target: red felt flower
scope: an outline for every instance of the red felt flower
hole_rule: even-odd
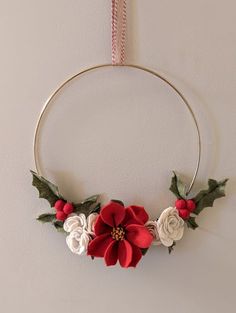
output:
[[[95,257],[104,257],[107,266],[115,265],[118,259],[121,267],[135,267],[142,257],[141,249],[149,248],[153,240],[153,237],[144,225],[148,220],[148,215],[143,207],[135,206],[131,206],[126,208],[117,202],[111,202],[102,208],[99,216],[94,224],[95,238],[89,243],[88,250],[88,255]]]

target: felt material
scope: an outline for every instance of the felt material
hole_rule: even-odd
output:
[[[132,247],[130,243],[126,240],[123,240],[119,242],[118,254],[119,258],[120,265],[123,267],[129,267],[130,264],[132,260],[132,255],[133,255],[132,251]]]
[[[111,237],[111,235],[107,233],[98,236],[89,243],[88,250],[88,255],[90,255],[96,257],[104,257],[105,252],[109,245],[113,240]]]
[[[188,219],[190,215],[190,211],[189,211],[186,209],[180,209],[178,210],[179,216],[183,219]]]
[[[127,235],[126,233],[126,238],[134,245],[140,248],[148,248],[151,244],[153,240],[153,237],[147,229],[147,228],[141,225],[140,225],[131,224],[126,227]]]
[[[186,200],[182,199],[177,199],[175,203],[175,206],[177,210],[182,210],[187,208],[187,205]]]
[[[63,212],[68,215],[70,214],[74,211],[74,207],[73,207],[72,203],[66,203],[63,208]]]
[[[129,207],[133,214],[136,218],[137,219],[143,224],[144,224],[148,221],[149,217],[147,213],[144,208],[145,207],[137,206],[131,206]]]
[[[65,220],[67,217],[67,215],[62,211],[57,211],[56,215],[56,219],[60,221],[65,221]]]
[[[196,206],[196,204],[194,200],[190,199],[191,200],[187,200],[187,209],[191,212],[193,212],[195,210]]]
[[[137,247],[133,245],[132,246],[132,260],[130,264],[129,263],[129,267],[136,267],[136,266],[142,257],[142,253],[140,249]]]
[[[54,207],[56,210],[57,211],[62,211],[64,207],[65,203],[65,201],[64,201],[60,199],[61,200],[57,200],[54,206]]]
[[[116,202],[110,202],[109,204],[103,207],[103,209],[100,214],[104,222],[108,225],[112,227],[117,227],[123,220],[125,216],[125,208],[120,204]]]
[[[149,217],[148,216],[147,212],[145,211],[143,207],[139,206],[130,206],[126,208],[126,216],[124,222],[122,223],[126,225],[131,224],[138,224],[142,225],[146,223],[147,222]]]
[[[104,256],[105,262],[107,266],[115,265],[117,263],[118,257],[118,248],[119,242],[114,240],[109,244],[109,245],[106,250]]]
[[[95,238],[89,242],[87,254],[96,257],[104,257],[107,266],[115,265],[118,259],[121,266],[124,267],[136,266],[142,256],[141,248],[148,248],[151,244],[153,240],[153,236],[144,225],[148,218],[148,215],[143,207],[137,207],[135,206],[126,208],[116,202],[111,202],[102,208],[99,216],[96,221],[94,226]],[[114,236],[114,233],[122,231],[125,234],[121,236]]]
[[[94,225],[94,231],[96,236],[106,233],[111,233],[112,229],[112,227],[104,223],[103,219],[102,219],[101,215],[99,215]]]

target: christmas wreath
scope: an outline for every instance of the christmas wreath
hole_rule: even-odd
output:
[[[225,187],[228,179],[218,181],[211,179],[208,180],[208,188],[199,192],[194,197],[189,197],[186,186],[174,172],[171,182],[170,191],[177,197],[175,204],[163,210],[160,215],[156,220],[149,220],[149,216],[144,207],[135,205],[125,206],[123,202],[119,200],[111,200],[108,204],[102,205],[99,201],[99,195],[92,196],[79,203],[75,203],[67,200],[59,193],[58,187],[35,172],[31,171],[33,178],[33,186],[37,188],[39,192],[39,197],[47,200],[52,208],[52,212],[45,213],[38,216],[37,220],[43,223],[51,223],[57,230],[66,234],[66,242],[69,248],[74,254],[81,255],[86,255],[94,258],[99,257],[104,258],[106,266],[114,265],[119,261],[120,265],[125,268],[130,267],[135,267],[146,253],[151,245],[163,246],[168,248],[170,254],[177,242],[183,237],[185,225],[193,230],[197,228],[196,218],[205,207],[212,207],[215,200],[225,196]]]

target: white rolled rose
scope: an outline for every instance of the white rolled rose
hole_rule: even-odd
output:
[[[87,221],[86,216],[82,213],[78,215],[72,215],[68,217],[65,221],[63,225],[64,230],[69,233],[73,231],[75,229],[79,227],[84,228],[88,227],[87,226]]]
[[[63,226],[65,231],[70,234],[66,237],[66,242],[70,250],[74,253],[80,255],[86,254],[88,245],[90,241],[94,236],[94,224],[96,220],[98,215],[97,213],[93,213],[88,216],[88,218],[82,213],[78,215],[73,214],[69,216],[65,221]]]
[[[145,225],[145,226],[149,231],[153,237],[152,245],[161,245],[161,241],[159,236],[158,229],[157,221],[150,221],[152,220],[148,221]]]
[[[93,213],[89,215],[87,219],[87,230],[89,234],[94,235],[94,225],[98,216],[98,214],[97,213]]]
[[[169,247],[173,245],[174,241],[180,240],[182,238],[184,231],[184,220],[179,216],[178,211],[177,209],[173,207],[169,207],[162,212],[157,222],[157,226],[160,239],[162,244],[165,246]]]
[[[81,227],[78,227],[75,229],[67,236],[66,241],[69,248],[72,252],[79,255],[83,255],[86,254],[88,245],[91,238],[89,234]]]

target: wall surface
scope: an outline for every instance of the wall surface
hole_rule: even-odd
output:
[[[56,232],[50,225],[40,225],[34,217],[48,210],[48,202],[38,199],[37,191],[31,187],[30,169],[35,169],[32,150],[33,135],[37,119],[47,97],[65,79],[85,68],[97,64],[110,63],[110,0],[40,0],[0,0],[0,165],[1,185],[0,250],[0,300],[1,312],[88,313],[132,313],[154,312],[175,313],[206,313],[235,312],[236,250],[235,222],[236,218],[236,146],[236,103],[236,4],[234,0],[204,0],[154,1],[128,0],[127,62],[139,64],[157,71],[172,81],[189,100],[198,119],[202,135],[203,156],[198,178],[193,192],[205,187],[208,176],[217,179],[230,177],[226,198],[218,200],[213,208],[206,209],[198,218],[199,228],[194,231],[188,229],[170,257],[164,248],[152,248],[136,269],[106,268],[102,261],[74,255],[67,248],[64,235]],[[71,84],[55,100],[45,119],[41,134],[39,152],[43,174],[58,184],[64,195],[73,201],[79,201],[94,193],[102,193],[104,199],[117,198],[129,203],[144,205],[152,218],[156,218],[162,209],[173,204],[174,200],[168,189],[173,168],[184,175],[186,182],[190,180],[196,161],[196,137],[190,116],[176,94],[162,82],[138,70],[109,68],[85,75]]]

